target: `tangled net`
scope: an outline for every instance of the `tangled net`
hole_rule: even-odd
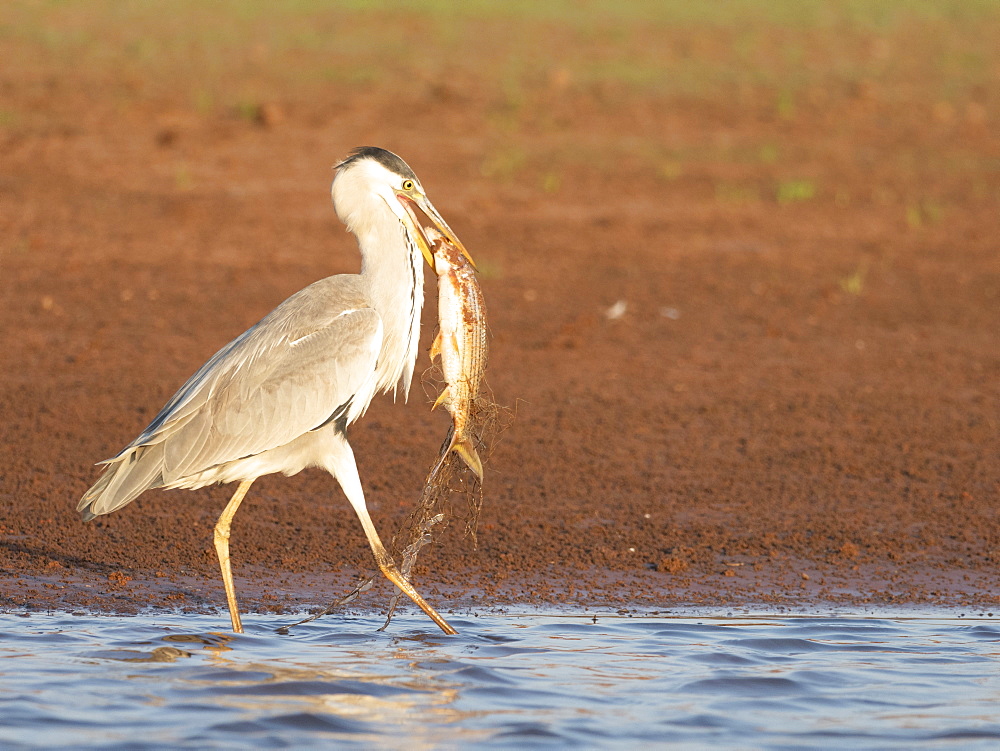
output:
[[[394,555],[403,544],[407,545],[402,550],[401,574],[408,580],[420,549],[432,541],[431,528],[440,523],[443,531],[454,510],[456,496],[465,498],[467,502],[464,516],[465,534],[473,539],[473,547],[477,546],[476,532],[483,501],[483,489],[481,481],[456,452],[448,450],[454,428],[452,427],[444,440],[437,460],[426,478],[420,498],[401,528],[393,537],[390,548]],[[468,421],[468,429],[485,464],[510,420],[510,411],[498,405],[489,387],[484,385],[480,393],[473,402]],[[384,630],[389,625],[402,592],[397,591],[391,599],[386,622],[380,630]]]
[[[389,550],[393,557],[402,556],[400,572],[408,582],[420,550],[433,540],[431,529],[440,525],[439,532],[448,527],[457,497],[465,497],[466,505],[461,519],[465,526],[465,536],[472,538],[474,548],[477,544],[476,531],[484,497],[482,483],[454,450],[442,456],[449,448],[453,427],[449,431],[426,479],[418,502],[390,543]],[[471,407],[467,427],[485,467],[502,434],[513,420],[513,413],[509,408],[498,405],[490,388],[484,383]],[[310,622],[354,601],[362,594],[372,589],[379,574],[375,573],[349,593],[318,612],[294,624],[277,630],[285,634],[289,628]],[[428,394],[443,387],[439,369],[433,365],[422,376],[422,385]],[[379,630],[384,630],[390,623],[402,593],[397,590],[390,601],[386,622]]]

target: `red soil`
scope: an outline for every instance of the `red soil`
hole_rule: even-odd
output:
[[[0,352],[0,607],[133,610],[145,607],[225,607],[212,546],[211,526],[233,488],[148,493],[119,512],[82,525],[73,509],[103,460],[137,435],[171,394],[206,358],[292,293],[319,277],[358,270],[357,250],[329,206],[330,166],[356,145],[379,144],[400,153],[419,174],[432,199],[481,265],[493,336],[488,377],[498,399],[517,413],[489,460],[477,548],[456,523],[421,555],[414,582],[440,610],[521,603],[660,610],[692,605],[807,609],[911,604],[989,610],[1000,606],[1000,453],[1000,294],[997,99],[947,113],[917,92],[906,106],[867,90],[822,90],[785,122],[774,113],[772,93],[663,99],[541,80],[531,95],[545,104],[557,130],[527,127],[519,138],[529,158],[512,179],[481,171],[486,146],[474,136],[497,106],[490,96],[432,81],[410,89],[344,87],[336,108],[288,90],[253,119],[226,112],[199,114],[168,95],[119,107],[88,88],[85,71],[59,77],[0,75],[11,105],[45,115],[29,126],[0,129]],[[331,477],[309,470],[295,478],[267,477],[255,484],[233,527],[234,570],[244,610],[268,610],[326,604],[372,567],[361,529]],[[381,397],[351,434],[374,521],[387,539],[406,517],[448,424],[418,383],[407,405]],[[600,150],[648,127],[693,150],[778,142],[792,166],[750,165],[697,155],[680,170],[651,166],[639,156],[554,161],[559,139]],[[779,203],[772,188],[790,173],[811,175],[816,194]],[[433,333],[433,283],[428,276],[424,345]],[[959,148],[963,157],[951,171],[940,165]]]

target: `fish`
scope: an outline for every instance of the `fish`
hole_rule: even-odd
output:
[[[475,405],[483,380],[488,354],[486,311],[482,293],[471,258],[439,233],[426,229],[432,236],[428,237],[433,250],[434,268],[438,278],[438,304],[439,332],[430,349],[431,360],[439,356],[446,385],[431,409],[444,406],[451,415],[453,422],[448,441],[432,474],[436,473],[451,452],[456,452],[481,481],[483,476],[483,465],[476,449],[472,432]]]

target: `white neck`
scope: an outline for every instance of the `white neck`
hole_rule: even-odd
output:
[[[424,297],[421,253],[411,242],[398,219],[387,210],[379,220],[365,227],[357,237],[362,256],[361,278],[365,284],[373,306],[383,320],[383,341],[377,369],[379,374],[378,390],[385,391],[393,388],[394,394],[401,388],[406,399],[412,381],[419,344],[420,320]]]

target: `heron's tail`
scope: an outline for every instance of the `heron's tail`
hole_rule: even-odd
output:
[[[77,507],[83,521],[89,521],[99,515],[110,513],[126,505],[148,489],[162,486],[162,443],[151,446],[139,446],[109,461],[104,472],[98,481],[84,494]]]

